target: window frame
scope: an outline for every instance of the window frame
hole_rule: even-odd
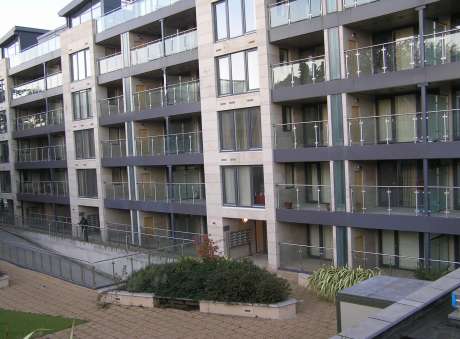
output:
[[[89,89],[86,89],[74,92],[71,93],[72,99],[72,109],[73,121],[79,121],[91,119],[94,117],[91,100],[92,98],[92,92],[91,88],[87,88]],[[87,114],[85,118],[82,118],[82,112],[81,108],[82,106],[82,102],[81,97],[82,99],[82,94],[86,96],[87,104]],[[75,100],[78,96],[78,110],[79,110],[78,114],[79,118],[78,119],[76,114],[77,112],[76,107]]]
[[[233,165],[229,166],[221,166],[221,176],[222,198],[222,206],[227,207],[250,208],[264,209],[266,206],[265,184],[264,169],[263,165]],[[240,168],[246,168],[249,167],[250,171],[250,187],[251,205],[241,205],[241,193],[239,189],[239,184],[240,176],[239,174]],[[257,167],[257,169],[262,169],[262,173],[264,185],[264,205],[256,204],[255,200],[254,177],[254,171]],[[235,184],[233,187],[236,202],[235,204],[226,202],[226,194],[227,190],[225,178],[225,169],[228,168],[234,169],[234,180]]]
[[[71,82],[75,82],[84,80],[92,76],[93,72],[91,62],[90,53],[90,49],[86,48],[76,52],[69,55],[70,59],[70,64]],[[83,68],[84,66],[84,77],[80,78],[81,69],[80,60],[84,62]],[[83,57],[80,56],[83,55]]]
[[[231,37],[230,34],[229,6],[228,1],[230,0],[220,0],[213,3],[212,2],[213,28],[214,42],[219,42],[232,39],[251,34],[257,31],[257,20],[255,16],[256,12],[254,13],[255,29],[248,31],[246,21],[246,7],[245,0],[239,0],[241,9],[241,24],[242,34],[235,36]],[[219,39],[218,34],[218,26],[216,13],[217,13],[216,9],[216,5],[225,3],[225,15],[226,33],[226,37]],[[252,0],[253,2],[256,0]],[[254,5],[255,8],[255,2]]]
[[[77,177],[77,184],[78,196],[79,198],[88,199],[98,199],[99,195],[99,191],[97,183],[97,170],[93,168],[87,168],[83,169],[77,169],[76,175]],[[88,184],[88,178],[93,171],[94,171],[94,176],[96,185],[95,186],[93,192],[95,192],[95,195],[92,195],[88,194],[89,190],[88,189],[91,185]],[[82,185],[83,183],[80,182],[80,178],[81,178],[85,181],[85,185]],[[84,192],[82,192],[81,189],[84,186]],[[81,175],[84,177],[81,177],[80,173],[86,173]]]
[[[78,130],[74,131],[75,156],[76,161],[77,160],[87,160],[96,159],[94,132],[94,129],[81,129],[83,130]],[[84,154],[80,155],[78,153],[79,148],[78,145],[80,142],[80,140],[77,140],[77,135],[85,136],[82,138],[81,149],[83,153]],[[88,154],[85,154],[86,149],[85,151],[86,145],[88,150]],[[88,140],[90,139],[89,135],[90,135],[92,136],[92,140]],[[84,144],[85,140],[87,143],[87,145]]]
[[[223,97],[227,96],[238,95],[260,91],[260,78],[259,81],[258,88],[254,89],[249,89],[249,82],[248,59],[248,54],[252,52],[258,52],[258,48],[253,48],[245,50],[239,51],[232,53],[219,56],[215,58],[216,78],[217,97]],[[244,61],[245,83],[245,90],[242,92],[235,93],[233,84],[232,63],[232,55],[239,53],[244,53]],[[219,61],[224,58],[228,58],[228,70],[230,86],[228,87],[230,88],[229,93],[221,94],[221,81],[220,76],[221,72],[219,64]],[[257,62],[259,61],[257,58]]]

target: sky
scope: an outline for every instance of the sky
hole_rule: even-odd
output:
[[[0,37],[6,33],[14,26],[22,26],[45,29],[54,29],[65,24],[65,20],[57,15],[58,11],[72,0],[1,0],[0,21]]]

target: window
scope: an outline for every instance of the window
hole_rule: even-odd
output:
[[[282,106],[282,117],[283,131],[286,132],[291,131],[293,126],[292,123],[293,110],[291,106]]]
[[[8,171],[4,171],[0,172],[0,192],[3,193],[11,193],[11,181],[10,172]]]
[[[252,108],[219,112],[220,132],[220,147],[221,151],[244,151],[261,149],[261,120],[260,109],[256,107]]]
[[[82,159],[95,159],[94,134],[94,129],[88,129],[86,130],[82,130],[74,132],[75,140],[75,152],[77,160]]]
[[[80,198],[97,198],[98,196],[97,182],[96,169],[78,169],[77,172],[78,189],[78,193]]]
[[[223,95],[238,94],[259,89],[259,71],[257,50],[248,50],[224,56],[217,59],[217,66],[219,95]]]
[[[0,79],[0,103],[4,102],[5,100],[5,86],[3,78],[1,81]]]
[[[91,7],[91,2],[86,6],[80,10],[76,13],[72,15],[71,20],[71,27],[75,27],[79,25],[92,19],[96,19],[100,17],[101,17],[102,13],[100,0],[93,5]]]
[[[264,179],[263,170],[263,166],[227,166],[222,168],[223,184],[223,204],[227,206],[254,207],[261,207],[265,206]]]
[[[71,60],[72,74],[72,81],[77,81],[85,79],[92,75],[91,70],[91,65],[89,49],[86,49],[70,55]]]
[[[81,91],[72,93],[72,97],[73,115],[75,121],[87,119],[93,117],[93,114],[91,108],[91,89]]]
[[[19,39],[12,44],[8,46],[3,48],[3,57],[6,58],[11,58],[11,57],[20,53],[20,44]]]
[[[7,120],[6,113],[7,112],[4,111],[0,112],[0,134],[8,133],[7,132],[8,128],[7,127]]]
[[[1,142],[0,143],[0,163],[8,163],[9,161],[9,154],[8,141],[3,141]]]
[[[217,41],[236,37],[256,30],[255,5],[254,0],[224,0],[215,3],[214,6],[215,40]]]

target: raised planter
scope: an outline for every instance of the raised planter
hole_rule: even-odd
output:
[[[9,285],[9,279],[8,275],[4,274],[1,274],[0,272],[0,289],[5,288],[7,288]]]
[[[281,320],[292,319],[296,317],[296,308],[297,300],[293,299],[289,299],[283,302],[272,304],[260,304],[232,303],[209,301],[199,301],[199,311],[203,313],[248,317],[256,318]],[[106,304],[112,304],[126,306],[136,306],[149,308],[168,307],[183,309],[194,309],[193,304],[197,303],[187,299],[154,297],[154,294],[146,293],[132,293],[125,291],[113,290],[115,291],[104,291],[99,294],[99,302]]]
[[[296,308],[297,300],[293,299],[287,299],[289,300],[274,304],[258,304],[236,303],[232,303],[209,301],[200,301],[200,312],[205,313],[217,314],[233,316],[251,317],[256,318],[269,319],[284,320],[296,318]]]

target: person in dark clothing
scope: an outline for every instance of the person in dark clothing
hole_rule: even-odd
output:
[[[82,234],[83,232],[84,241],[88,242],[89,240],[88,236],[89,226],[88,221],[85,217],[83,213],[79,224],[81,226]]]

